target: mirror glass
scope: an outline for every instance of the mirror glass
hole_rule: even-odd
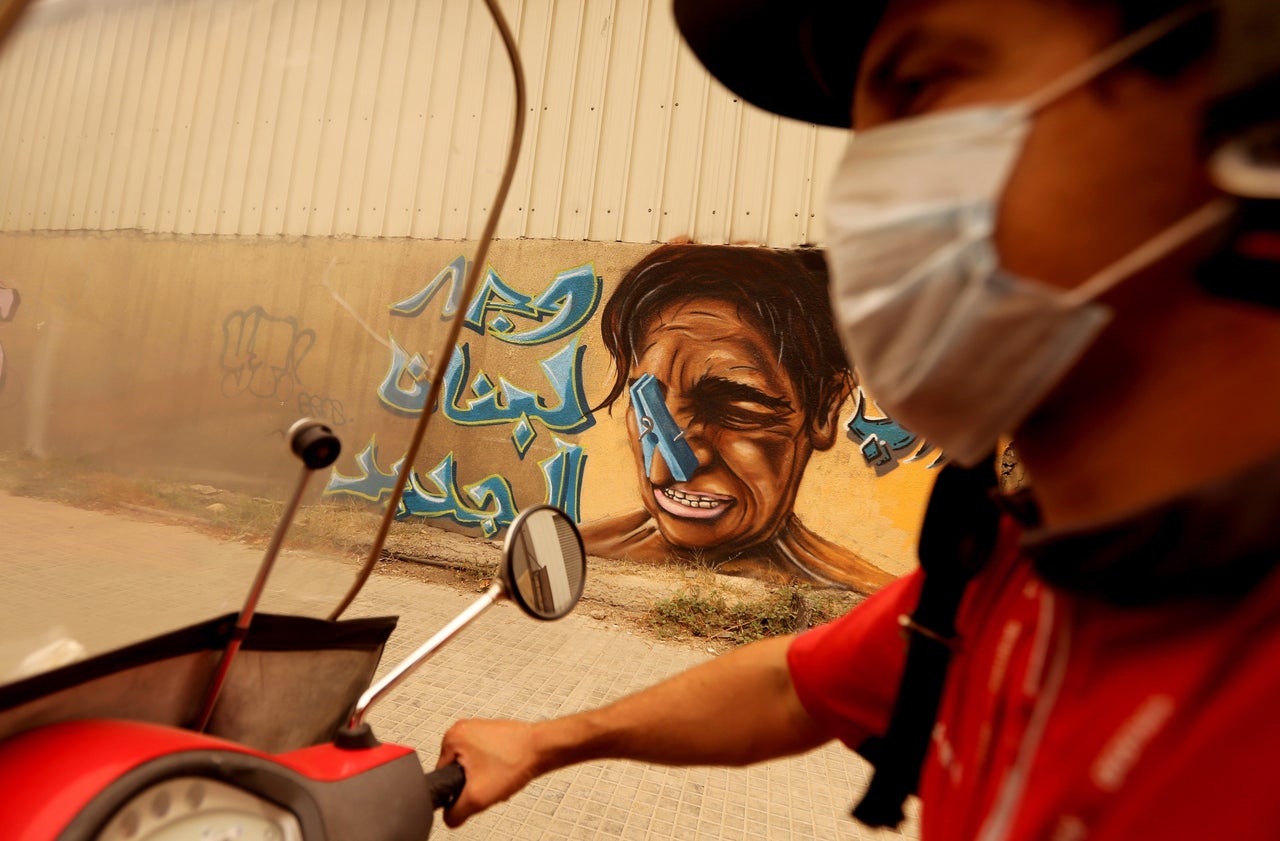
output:
[[[508,588],[513,599],[529,614],[540,619],[557,619],[569,613],[582,595],[585,577],[586,559],[580,535],[572,520],[560,510],[549,506],[539,506],[522,512],[511,527],[506,540],[505,557]]]

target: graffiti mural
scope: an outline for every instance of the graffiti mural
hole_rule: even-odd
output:
[[[457,257],[414,295],[389,305],[393,317],[424,318],[433,299],[442,294],[441,319],[463,312],[463,326],[483,339],[525,348],[562,343],[536,359],[542,382],[517,384],[503,372],[483,370],[474,363],[471,339],[453,347],[445,372],[440,408],[442,416],[457,427],[509,427],[513,459],[523,461],[539,438],[539,427],[551,432],[552,454],[536,462],[544,480],[543,502],[558,506],[577,521],[586,453],[581,447],[557,437],[581,432],[595,423],[586,398],[582,372],[586,349],[578,335],[600,304],[602,281],[590,263],[558,273],[538,295],[527,295],[508,285],[491,266],[486,272],[479,289],[462,311],[461,288],[468,267],[464,257]],[[452,451],[426,473],[413,468],[396,516],[444,519],[492,537],[511,523],[520,509],[511,481],[499,473],[466,483],[456,455]],[[393,335],[390,339],[391,360],[387,371],[376,390],[380,405],[392,414],[409,417],[425,410],[435,361],[419,352],[406,349]],[[404,459],[384,470],[379,464],[376,439],[355,457],[359,475],[345,475],[335,466],[324,494],[331,496],[349,496],[380,503],[389,495]]]
[[[245,393],[261,398],[289,399],[301,383],[299,368],[317,338],[313,329],[301,329],[296,318],[269,315],[260,305],[247,310],[231,312],[223,321],[223,345],[220,362],[223,373],[221,388],[223,396],[230,397]]]
[[[17,290],[0,285],[0,322],[6,322],[11,321],[17,310],[20,298]],[[0,389],[4,388],[6,370],[4,348],[0,343]]]
[[[830,317],[825,266],[816,252],[672,243],[654,250],[627,273],[603,309],[600,330],[616,374],[602,406],[611,407],[628,392],[627,429],[641,492],[638,509],[585,524],[583,531],[589,553],[659,563],[685,558],[714,563],[719,571],[779,581],[799,580],[871,591],[892,577],[864,559],[807,528],[793,510],[798,489],[812,454],[832,448],[840,438],[840,413],[856,387]]]
[[[386,416],[409,418],[429,409],[454,437],[413,466],[396,516],[445,522],[492,538],[509,525],[521,507],[540,502],[555,504],[580,521],[587,453],[574,437],[596,426],[602,409],[619,416],[617,456],[630,451],[638,493],[628,485],[613,498],[597,501],[607,514],[582,525],[587,550],[594,555],[653,563],[696,561],[728,573],[781,582],[799,581],[870,591],[893,577],[871,562],[808,526],[795,511],[798,490],[815,453],[856,446],[860,461],[879,476],[917,461],[921,470],[940,463],[939,451],[879,411],[857,386],[830,317],[825,266],[818,251],[679,244],[661,245],[627,270],[605,302],[602,280],[591,262],[549,274],[536,289],[518,288],[489,266],[474,296],[462,300],[467,260],[454,258],[414,292],[388,305],[388,365],[371,389]],[[402,465],[371,436],[363,449],[333,469],[324,494],[386,504]],[[462,318],[461,339],[448,352],[406,339],[440,332],[433,322]],[[586,382],[589,339],[597,328],[613,372],[605,382]],[[433,376],[443,378],[438,405],[426,406]]]

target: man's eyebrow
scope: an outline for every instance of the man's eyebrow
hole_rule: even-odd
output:
[[[725,402],[746,402],[759,404],[771,409],[789,411],[793,409],[791,402],[784,397],[771,395],[749,384],[713,375],[705,375],[697,380],[687,393],[690,398],[696,400],[717,400]]]
[[[869,93],[876,93],[883,90],[895,76],[895,69],[904,56],[922,36],[920,29],[913,29],[899,37],[878,57],[869,66],[863,75],[864,86]]]
[[[989,56],[991,52],[990,46],[976,37],[966,33],[923,26],[917,26],[900,35],[881,57],[877,59],[866,74],[866,90],[871,95],[881,97],[892,93],[895,83],[900,82],[899,66],[914,53],[928,49],[945,52],[959,60],[972,59]]]

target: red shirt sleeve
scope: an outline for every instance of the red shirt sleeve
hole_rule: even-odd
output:
[[[887,728],[905,661],[905,644],[898,621],[898,615],[911,613],[919,596],[922,574],[918,571],[888,584],[841,618],[802,634],[794,640],[788,651],[788,664],[792,682],[805,709],[831,737],[839,739],[855,751],[868,736],[882,734]]]

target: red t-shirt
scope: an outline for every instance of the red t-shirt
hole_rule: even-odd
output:
[[[969,586],[956,620],[962,644],[953,659],[921,781],[923,839],[1083,841],[1166,839],[1280,839],[1280,774],[1270,765],[1280,750],[1280,575],[1273,573],[1243,599],[1183,600],[1151,607],[1118,607],[1046,586],[1018,550],[1018,527],[1006,520],[994,559]],[[789,651],[790,673],[803,705],[830,734],[852,748],[886,729],[906,653],[896,617],[913,610],[921,582],[917,573],[892,583],[842,618],[798,637]]]

